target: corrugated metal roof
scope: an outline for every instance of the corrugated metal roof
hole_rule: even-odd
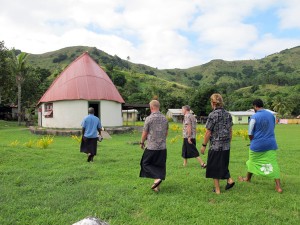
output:
[[[135,109],[131,109],[129,110],[122,110],[122,113],[136,113],[139,111]]]
[[[252,111],[254,112],[250,111],[229,111],[230,114],[236,116],[251,116],[256,112]]]
[[[183,115],[182,110],[183,109],[168,109],[168,111],[169,111],[174,115]],[[191,109],[190,112],[191,113],[193,114],[194,113]]]
[[[236,116],[251,116],[256,113],[255,112],[253,109],[250,109],[246,111],[229,111],[230,114]],[[264,110],[271,112],[274,116],[274,114],[278,114],[277,113],[271,110],[267,109]]]
[[[115,86],[103,69],[91,58],[87,52],[85,52],[72,62],[53,82],[49,88],[45,93],[40,100],[38,104],[45,102],[50,102],[64,100],[108,100],[117,102],[124,103],[123,99]]]

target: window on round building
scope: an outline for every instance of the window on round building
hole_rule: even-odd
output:
[[[44,114],[45,118],[53,118],[53,103],[46,103],[45,105]]]

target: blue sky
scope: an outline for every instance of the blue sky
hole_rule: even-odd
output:
[[[10,48],[14,47],[30,53],[37,54],[53,51],[70,46],[80,45],[96,47],[112,55],[117,55],[125,60],[130,55],[130,60],[135,63],[140,63],[159,68],[186,68],[206,63],[214,59],[233,60],[258,59],[282,50],[300,45],[300,1],[296,0],[71,0],[65,1],[51,0],[14,0],[8,1],[0,0],[0,25],[2,29],[0,40],[4,40],[6,46]]]

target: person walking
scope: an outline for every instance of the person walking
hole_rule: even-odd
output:
[[[206,131],[201,149],[201,153],[204,154],[209,140],[210,144],[208,154],[206,174],[206,178],[212,178],[214,182],[214,187],[213,191],[217,194],[221,194],[220,187],[219,179],[226,179],[227,183],[225,187],[225,190],[232,188],[235,184],[234,180],[232,179],[228,168],[230,159],[230,145],[232,137],[232,118],[230,114],[223,108],[223,104],[224,106],[222,95],[215,93],[210,98],[211,102],[211,106],[213,110],[209,115],[206,125]]]
[[[206,168],[206,165],[199,155],[199,152],[196,146],[196,128],[197,122],[195,117],[190,111],[190,106],[186,105],[182,107],[182,112],[184,116],[183,123],[183,141],[182,150],[183,166],[187,166],[187,159],[190,158],[196,158],[200,164],[202,168]]]
[[[166,161],[167,153],[166,144],[166,140],[168,133],[168,122],[165,116],[159,111],[160,107],[160,103],[156,100],[151,100],[150,105],[151,114],[146,118],[141,138],[140,146],[144,151],[141,160],[140,164],[141,168],[140,173],[140,177],[150,178],[154,179],[154,183],[151,187],[152,190],[158,192],[162,181],[165,180],[166,174]],[[147,141],[147,146],[145,149],[145,141]]]
[[[282,193],[282,189],[280,183],[280,171],[277,160],[277,151],[276,151],[278,147],[276,142],[274,130],[275,128],[275,118],[270,111],[264,109],[264,104],[261,99],[257,99],[253,101],[253,106],[255,114],[251,116],[249,124],[248,133],[250,141],[249,158],[246,163],[248,170],[246,177],[239,177],[239,180],[242,181],[250,182],[253,174],[262,176],[276,180],[275,181],[275,189],[278,193]]]
[[[90,107],[88,110],[88,116],[86,116],[83,120],[81,125],[82,127],[82,139],[80,148],[80,152],[84,152],[88,155],[87,162],[93,162],[93,159],[97,152],[98,131],[100,135],[101,133],[102,127],[100,119],[98,117],[94,116],[94,108]]]

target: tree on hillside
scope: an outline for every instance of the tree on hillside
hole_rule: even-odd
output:
[[[253,74],[254,76],[254,71],[253,66],[243,66],[243,68],[242,73],[246,75],[248,77],[252,76]]]
[[[146,93],[142,92],[136,92],[138,93],[133,93],[129,96],[126,97],[128,97],[127,99],[129,103],[144,104],[148,104],[146,103],[150,102],[151,98]]]
[[[127,82],[126,83],[122,89],[117,89],[121,92],[120,93],[126,102],[127,101],[129,100],[131,95],[133,94],[131,93],[141,93],[140,86],[136,79],[132,79],[134,80],[130,80]]]
[[[120,72],[116,72],[116,74],[115,72],[112,78],[114,84],[121,87],[125,87],[123,86],[125,85],[127,81],[125,76],[124,74]]]
[[[48,70],[43,68],[36,67],[38,68],[28,67],[26,71],[24,82],[22,85],[22,104],[23,108],[25,108],[34,109],[39,99],[48,88],[50,86],[50,82],[51,82],[48,78],[51,74],[52,73]]]
[[[67,54],[60,54],[55,58],[53,59],[53,63],[58,63],[68,58]]]
[[[217,92],[217,91],[216,87],[212,86],[209,87],[197,90],[194,94],[190,93],[193,95],[191,101],[190,100],[190,105],[197,116],[198,115],[203,116],[208,114],[211,110],[210,105],[210,97],[212,94]]]
[[[276,96],[272,104],[273,110],[279,114],[281,118],[282,117],[283,117],[291,114],[292,108],[291,109],[292,104],[290,104],[287,100],[280,96]]]
[[[10,56],[10,54],[7,48],[5,47],[4,42],[5,41],[1,41],[0,44],[0,105],[4,99],[5,98],[9,96],[9,91],[11,88],[13,84],[11,75],[10,68],[8,63],[8,59]]]
[[[107,75],[108,75],[111,79],[114,73],[114,65],[109,63],[110,64],[106,64],[105,67]]]
[[[12,55],[13,55],[11,62],[11,68],[14,75],[15,75],[17,87],[18,89],[18,125],[21,125],[21,108],[22,100],[21,102],[22,90],[22,85],[25,79],[26,66],[26,62],[28,55],[28,54],[23,52],[16,56],[15,57],[14,51],[12,51]]]
[[[246,111],[251,108],[253,100],[254,99],[257,97],[240,97],[240,98],[233,96],[232,95],[228,101],[228,104],[226,104],[226,109],[234,111]]]
[[[293,116],[297,116],[300,115],[300,100],[299,102],[300,96],[300,91],[293,93],[290,97],[289,95],[288,102],[292,103],[291,104],[291,109],[292,107],[291,113]]]
[[[187,104],[186,99],[183,99],[185,98],[179,96],[175,96],[171,93],[168,93],[161,97],[161,111],[166,113],[168,110],[169,109],[174,109],[181,108],[182,106]]]

